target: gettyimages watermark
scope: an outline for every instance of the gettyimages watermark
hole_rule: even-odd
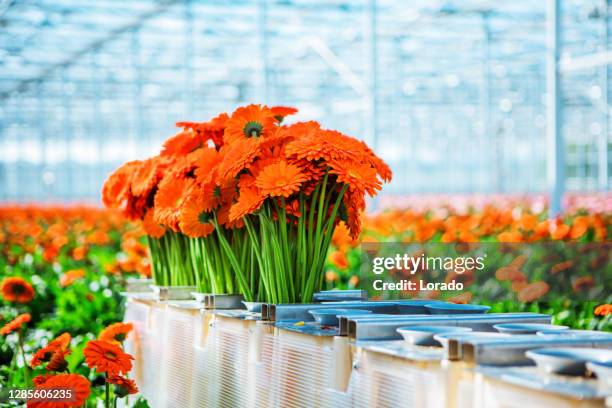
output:
[[[529,302],[537,300],[549,300],[570,299],[574,301],[603,302],[612,292],[612,243],[573,243],[556,241],[543,243],[415,243],[371,242],[362,244],[359,288],[367,291],[369,296],[380,299],[421,298],[432,298],[456,301],[511,301]]]
[[[386,272],[392,271],[401,271],[409,274],[413,276],[419,271],[439,271],[443,270],[456,272],[458,274],[462,274],[468,271],[482,271],[485,267],[484,261],[487,255],[472,257],[456,256],[458,257],[446,256],[427,256],[423,252],[417,255],[410,255],[406,253],[388,257],[381,256],[377,256],[372,259],[372,272],[377,275],[381,275]],[[464,285],[461,281],[453,280],[449,282],[427,282],[422,279],[416,281],[412,280],[403,279],[398,282],[386,282],[381,279],[373,280],[373,288],[376,290],[397,290],[404,291],[427,290],[464,290]]]

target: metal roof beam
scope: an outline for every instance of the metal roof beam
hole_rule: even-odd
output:
[[[106,36],[89,44],[82,49],[72,54],[62,62],[53,65],[45,69],[39,76],[22,80],[11,90],[0,93],[0,99],[5,99],[15,92],[21,92],[34,83],[43,80],[51,75],[58,69],[70,66],[92,51],[96,51],[107,43],[122,35],[139,27],[148,20],[157,16],[165,11],[172,6],[179,2],[179,0],[163,0],[153,9],[142,14],[130,23],[113,30]]]

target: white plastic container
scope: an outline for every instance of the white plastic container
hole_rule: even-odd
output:
[[[257,395],[260,389],[266,393],[268,389],[269,377],[265,375],[258,376],[258,363],[265,337],[273,336],[273,327],[267,323],[254,320],[246,320],[237,313],[232,318],[232,312],[206,310],[201,313],[204,328],[203,334],[195,345],[192,357],[194,361],[193,369],[192,402],[192,407],[254,407],[262,398]],[[266,382],[258,386],[258,379]]]
[[[128,297],[126,304],[126,310],[124,318],[124,322],[131,322],[133,325],[133,331],[129,334],[124,343],[124,348],[126,352],[134,356],[133,366],[129,376],[135,380],[137,384],[142,384],[143,376],[143,372],[142,339],[144,334],[147,329],[151,302]]]
[[[148,324],[145,328],[141,341],[142,353],[142,379],[140,383],[137,383],[142,394],[147,400],[149,404],[152,408],[163,407],[166,391],[163,387],[162,379],[164,378],[165,362],[162,357],[164,352],[165,322],[166,303],[162,302],[151,302],[150,305]]]
[[[348,391],[351,397],[350,407],[396,407],[401,406],[442,408],[446,407],[448,394],[447,385],[447,369],[441,365],[443,356],[441,349],[415,347],[411,349],[407,348],[403,340],[397,341],[387,341],[365,342],[357,349],[350,385]]]
[[[579,377],[561,376],[557,375],[547,376],[535,367],[510,367],[498,368],[490,370],[482,369],[477,370],[474,380],[475,388],[475,399],[474,408],[537,408],[544,407],[567,408],[580,408],[605,407],[604,396],[596,394],[597,387],[596,380]]]
[[[201,311],[202,307],[198,302],[182,302],[169,302],[166,308],[164,329],[162,338],[163,348],[163,354],[160,359],[163,367],[160,376],[161,376],[158,393],[158,400],[161,407],[192,407],[192,391],[194,384],[194,376],[190,375],[194,370],[194,349],[203,327]]]
[[[347,400],[345,392],[348,386],[352,362],[348,338],[331,335],[323,335],[315,330],[311,332],[306,328],[288,324],[278,329],[276,336],[268,338],[262,347],[261,358],[258,369],[259,379],[265,375],[269,378],[268,392],[259,391],[257,407],[339,407]],[[260,380],[257,386],[260,391],[263,384]]]

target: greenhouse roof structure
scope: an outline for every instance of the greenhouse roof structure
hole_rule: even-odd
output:
[[[396,176],[385,192],[397,195],[424,192],[549,192],[559,195],[564,190],[608,190],[610,176],[609,97],[608,75],[610,18],[607,1],[550,0],[501,2],[477,0],[433,1],[366,0],[350,1],[265,0],[211,1],[98,0],[89,2],[72,0],[7,0],[0,2],[0,199],[15,201],[40,200],[97,200],[103,179],[118,163],[152,154],[176,129],[173,123],[183,120],[204,120],[248,102],[296,106],[300,111],[295,120],[314,119],[367,141],[392,167]],[[551,95],[551,77],[558,80]]]

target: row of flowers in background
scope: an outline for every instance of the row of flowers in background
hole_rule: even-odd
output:
[[[421,193],[412,195],[400,195],[386,194],[380,198],[379,203],[382,208],[409,208],[416,211],[423,211],[435,208],[440,209],[450,209],[453,213],[464,214],[470,211],[479,211],[486,207],[511,208],[519,207],[525,208],[534,213],[541,213],[549,206],[549,195],[545,193],[480,193],[466,194],[456,193],[452,194],[430,193]],[[572,213],[579,211],[585,211],[591,213],[612,213],[612,200],[608,192],[591,192],[587,194],[575,192],[565,192],[562,201],[562,207],[565,212]]]
[[[0,270],[2,274],[2,305],[0,312],[3,327],[0,331],[0,379],[3,383],[24,384],[27,375],[32,380],[42,374],[47,374],[37,379],[39,387],[48,376],[55,378],[49,385],[69,381],[92,393],[90,397],[104,399],[106,382],[103,369],[89,369],[85,349],[108,326],[122,318],[123,311],[118,293],[123,290],[126,277],[151,275],[145,233],[138,223],[125,222],[116,212],[88,207],[6,207],[0,207]],[[350,288],[359,286],[360,241],[375,243],[389,241],[460,242],[468,237],[477,242],[498,241],[549,241],[608,242],[611,232],[610,215],[578,211],[553,221],[546,220],[546,212],[535,213],[516,203],[507,208],[489,207],[460,213],[448,208],[436,208],[426,211],[396,210],[361,216],[363,230],[360,238],[354,239],[343,224],[336,228],[326,266],[326,279],[329,287]],[[527,264],[514,264],[522,275],[513,271],[485,277],[487,281],[482,283],[476,275],[466,294],[457,294],[455,301],[476,301],[492,304],[494,311],[527,310],[553,313],[557,322],[569,324],[575,327],[609,329],[612,309],[609,291],[602,292],[602,279],[569,263],[556,263],[548,269],[556,281],[563,277],[573,286],[569,291],[557,292],[553,282],[543,284],[535,280]],[[494,285],[506,287],[508,297],[491,302],[491,298],[483,298],[478,289]],[[609,253],[603,253],[598,262],[609,265]],[[404,296],[437,297],[437,293],[419,294],[411,293]],[[70,373],[51,370],[63,367],[66,361]],[[594,293],[604,294],[590,297],[598,302],[583,301]],[[34,366],[34,372],[24,372],[26,365]],[[57,346],[60,353],[47,353]],[[121,381],[112,374],[108,381]],[[80,380],[66,375],[82,375]],[[110,355],[124,356],[115,350]],[[587,294],[581,301],[579,294]]]
[[[403,297],[440,298],[460,303],[475,302],[491,305],[497,312],[524,311],[535,311],[553,314],[556,322],[582,328],[611,330],[612,326],[608,308],[596,306],[612,303],[612,265],[610,261],[612,228],[612,213],[577,209],[553,220],[549,220],[546,207],[534,207],[532,201],[503,200],[499,199],[487,204],[480,199],[478,206],[458,206],[441,201],[428,207],[417,206],[413,209],[383,211],[379,213],[364,215],[362,233],[359,240],[354,240],[342,226],[336,229],[328,259],[328,266],[326,274],[327,288],[351,289],[361,287],[369,290],[373,296],[389,297],[389,293],[377,293],[371,290],[371,282],[365,282],[367,275],[359,271],[364,262],[363,251],[384,250],[384,243],[398,243],[419,253],[425,252],[429,255],[447,253],[454,243],[456,252],[488,252],[487,266],[495,268],[487,271],[468,270],[460,274],[450,270],[441,276],[424,273],[413,275],[392,271],[392,277],[412,280],[419,279],[447,282],[455,280],[463,282],[464,290],[451,292],[429,291],[399,293]],[[595,200],[601,209],[607,205],[608,197],[602,196]]]
[[[236,109],[231,115],[223,113],[206,123],[183,122],[176,124],[184,129],[166,141],[160,154],[145,160],[128,162],[115,171],[104,184],[102,195],[106,207],[119,209],[129,219],[143,219],[151,252],[153,277],[157,285],[195,285],[203,293],[240,293],[249,301],[262,301],[278,303],[308,302],[323,285],[326,255],[334,229],[340,220],[345,222],[353,239],[360,234],[360,217],[365,207],[365,195],[374,196],[391,177],[390,169],[365,143],[336,131],[324,129],[315,121],[283,125],[284,118],[296,112],[294,108],[250,105]]]
[[[128,223],[116,212],[91,207],[4,206],[0,208],[0,270],[2,274],[1,284],[0,333],[0,383],[14,387],[33,387],[37,389],[70,389],[74,396],[64,403],[55,402],[53,406],[80,406],[86,401],[105,400],[109,405],[113,399],[136,393],[136,386],[126,375],[131,367],[131,357],[122,350],[122,342],[131,329],[131,324],[113,323],[123,319],[123,309],[119,292],[125,289],[124,282],[129,276],[146,277],[151,273],[146,246],[142,242],[144,233],[139,225]],[[47,406],[40,401],[30,400],[27,406]],[[135,406],[144,406],[145,402],[139,400]]]

